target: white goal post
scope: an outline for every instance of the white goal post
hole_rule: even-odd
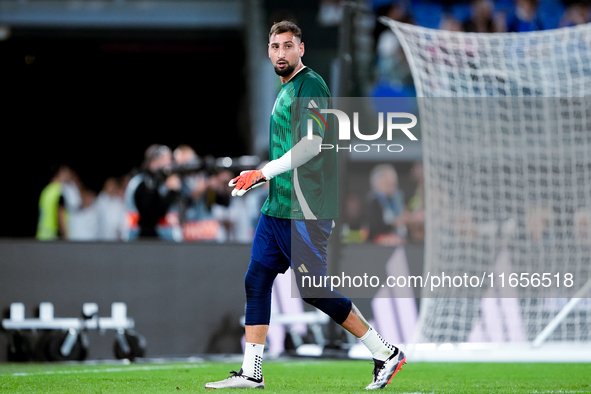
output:
[[[491,274],[497,282],[478,293],[461,287],[435,297],[424,290],[421,301],[418,334],[415,343],[521,343],[538,346],[544,343],[591,343],[591,273],[591,24],[529,33],[470,33],[436,30],[395,22],[386,18],[379,18],[395,32],[410,66],[417,93],[426,185],[426,218],[425,272]],[[513,272],[516,279],[510,286],[507,279]]]

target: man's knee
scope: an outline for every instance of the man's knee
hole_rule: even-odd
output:
[[[252,261],[245,275],[245,288],[247,296],[250,294],[257,294],[262,293],[264,294],[271,293],[272,286],[277,273],[264,266],[256,261]]]
[[[245,277],[245,286],[247,305],[246,304],[245,325],[268,325],[270,320],[271,306],[271,298],[273,282],[277,273],[255,261],[251,261]]]
[[[252,292],[256,290],[258,281],[257,278],[257,274],[255,273],[250,269],[246,271],[245,278],[244,277],[245,290],[247,295],[252,293]]]

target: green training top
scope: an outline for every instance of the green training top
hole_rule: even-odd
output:
[[[283,85],[275,102],[270,121],[269,160],[274,160],[281,157],[303,138],[307,137],[309,126],[313,133],[323,138],[323,144],[329,144],[336,147],[336,134],[332,125],[332,117],[321,113],[321,109],[331,108],[330,92],[322,77],[306,66],[289,81]],[[276,218],[301,220],[334,219],[338,217],[338,199],[337,152],[333,149],[324,149],[316,156],[296,169],[282,173],[270,180],[269,196],[260,212]]]

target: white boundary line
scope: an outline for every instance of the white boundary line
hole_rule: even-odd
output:
[[[168,370],[173,369],[202,368],[203,364],[177,364],[175,365],[162,365],[140,366],[135,366],[111,368],[106,368],[102,369],[98,368],[89,369],[73,370],[42,371],[36,372],[20,372],[4,374],[0,374],[0,377],[23,377],[32,376],[55,375],[83,374],[106,373],[130,372],[139,371]]]
[[[560,343],[547,343],[538,348],[533,348],[530,342],[520,342],[508,343],[444,343],[440,344],[430,343],[407,344],[401,346],[409,360],[416,362],[463,362],[528,363],[591,363],[591,342],[571,343],[566,344]],[[349,352],[350,359],[364,359],[371,360],[371,354],[363,344],[359,343],[352,346]]]

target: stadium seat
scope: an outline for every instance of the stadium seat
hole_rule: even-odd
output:
[[[417,25],[424,27],[435,29],[439,28],[439,24],[440,24],[443,13],[443,8],[441,4],[437,3],[433,3],[413,2],[412,7],[414,17]]]
[[[564,4],[558,0],[544,0],[539,2],[539,8],[538,12],[543,25],[543,29],[553,29],[558,28],[562,15],[564,14],[565,8]]]
[[[471,18],[471,5],[468,3],[458,3],[452,5],[451,12],[452,16],[458,20],[458,21],[463,22]]]

